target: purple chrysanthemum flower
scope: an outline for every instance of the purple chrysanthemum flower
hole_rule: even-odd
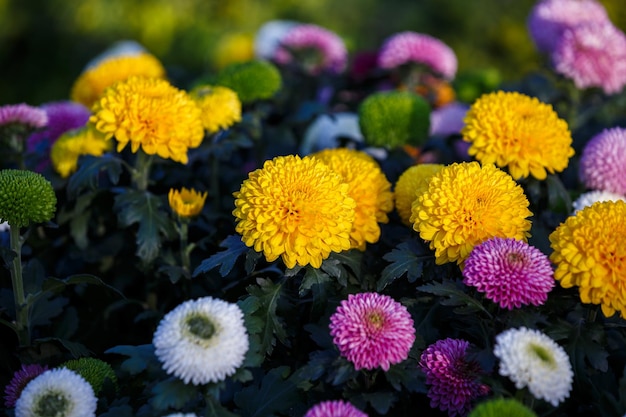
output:
[[[29,382],[47,370],[48,370],[48,366],[43,366],[36,364],[29,365],[22,365],[21,369],[15,372],[12,379],[5,388],[5,405],[8,409],[14,407],[23,390]]]
[[[50,163],[49,158],[50,150],[52,146],[60,136],[70,130],[80,128],[86,124],[90,115],[90,110],[80,103],[69,101],[60,101],[43,104],[41,108],[46,114],[48,118],[48,124],[45,128],[30,135],[27,139],[27,151],[38,156],[40,160],[35,168],[36,171],[41,172]]]
[[[574,81],[577,88],[582,89],[594,87],[599,87],[607,94],[614,94],[620,92],[626,84],[626,35],[609,21],[600,23],[596,22],[589,22],[580,24],[565,30],[556,45],[551,57],[555,71]]]
[[[386,39],[383,44],[379,52],[378,59],[378,64],[381,68],[392,69],[407,63],[423,64],[446,79],[451,80],[455,77],[458,65],[456,56],[454,52],[450,47],[440,40],[429,35],[408,31],[404,31],[396,34]]]
[[[337,400],[333,401],[323,401],[310,408],[306,413],[304,417],[367,417],[367,414],[357,408],[350,403],[342,400]]]
[[[554,286],[553,270],[549,258],[538,249],[523,241],[510,238],[500,238],[496,237],[488,240],[474,247],[465,262],[463,273],[465,285],[474,287],[488,298],[502,307],[510,310],[527,305],[542,305],[546,300],[548,294]]]
[[[459,102],[452,102],[441,107],[432,110],[430,114],[430,135],[437,135],[446,136],[460,133],[462,129],[465,125],[464,118],[469,108],[469,105]]]
[[[356,295],[350,294],[347,300],[343,300],[340,305],[330,319],[330,332],[334,342],[343,356],[353,363],[357,370],[364,368],[369,370],[380,367],[387,372],[391,364],[396,364],[406,359],[415,339],[415,330],[413,321],[405,306],[397,302],[389,296],[376,293],[361,293]]]
[[[0,126],[20,125],[28,129],[39,129],[45,127],[48,122],[48,116],[42,109],[28,105],[24,103],[12,104],[0,106]]]
[[[527,24],[530,35],[538,50],[542,52],[552,53],[558,41],[565,30],[584,22],[604,22],[609,20],[607,13],[603,5],[595,0],[580,0],[576,1],[568,0],[543,0],[536,3],[530,13],[527,20]]]
[[[282,37],[280,46],[276,49],[273,59],[280,64],[284,64],[297,63],[307,72],[314,75],[326,71],[334,73],[338,73],[344,70],[347,64],[347,51],[343,40],[335,33],[319,26],[311,24],[298,24],[293,27]]]
[[[580,160],[580,176],[581,180],[586,187],[593,190],[607,191],[623,195],[626,195],[626,129],[618,127],[606,129],[593,137],[584,147]]]
[[[489,393],[490,389],[487,385],[480,383],[478,378],[482,372],[478,363],[467,359],[466,351],[469,346],[469,342],[459,339],[447,338],[436,342],[425,349],[420,358],[419,366],[426,375],[426,383],[430,386],[427,394],[430,399],[431,408],[438,408],[443,411],[447,411],[449,416],[464,415],[468,412],[474,399]]]

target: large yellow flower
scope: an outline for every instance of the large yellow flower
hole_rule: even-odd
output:
[[[222,129],[225,129],[242,120],[242,105],[236,93],[232,90],[226,87],[218,86],[202,85],[190,90],[190,97],[198,104],[202,112],[202,120],[204,128],[211,134],[215,133]]]
[[[572,138],[567,123],[553,110],[552,106],[541,102],[536,98],[515,92],[498,91],[481,96],[470,108],[465,117],[465,126],[462,130],[463,139],[472,144],[468,152],[484,165],[494,163],[500,167],[506,167],[513,178],[517,179],[531,175],[540,180],[546,179],[547,172],[553,173],[562,171],[568,166],[569,158],[574,155],[574,150],[571,146]]]
[[[381,231],[378,222],[385,223],[389,221],[387,214],[393,209],[393,194],[391,190],[391,185],[375,160],[369,155],[361,151],[344,148],[336,148],[332,149],[326,149],[312,155],[321,160],[337,173],[341,175],[343,179],[349,186],[348,193],[356,202],[354,223],[350,235],[352,248],[365,249],[367,243],[374,243],[379,240]]]
[[[118,143],[116,151],[120,152],[130,141],[132,153],[138,152],[140,145],[145,154],[158,156],[186,164],[188,160],[187,149],[198,147],[204,136],[204,130],[201,119],[201,110],[185,91],[179,90],[163,79],[134,76],[127,80],[118,83],[107,89],[102,97],[94,106],[90,121],[109,138],[114,135]]]
[[[513,238],[526,241],[532,223],[526,218],[532,215],[528,208],[529,203],[521,187],[514,181],[512,177],[492,164],[482,166],[477,162],[464,162],[446,166],[429,180],[427,190],[418,196],[412,207],[413,228],[419,233],[422,239],[430,242],[430,248],[435,250],[436,263],[441,264],[454,261],[461,265],[475,246],[492,237]]]
[[[445,166],[441,164],[418,164],[410,167],[402,173],[396,182],[394,189],[396,211],[397,211],[403,223],[410,227],[413,223],[411,220],[411,208],[413,203],[420,194],[427,189],[429,179]]]
[[[580,298],[583,303],[600,304],[603,314],[608,318],[618,310],[622,317],[626,317],[626,244],[626,201],[607,201],[594,203],[566,219],[549,237],[554,252],[550,255],[550,259],[556,266],[555,277],[565,289],[575,285],[579,287]]]
[[[158,78],[166,78],[166,73],[164,67],[158,59],[152,55],[147,53],[140,53],[133,55],[127,55],[110,58],[103,61],[94,67],[86,70],[79,76],[73,85],[71,91],[70,96],[72,100],[83,104],[87,107],[91,107],[103,93],[105,89],[119,81],[123,81],[134,75],[139,75]]]
[[[207,196],[207,192],[201,193],[193,189],[188,189],[183,186],[182,190],[170,189],[168,195],[168,200],[170,207],[174,213],[183,218],[189,218],[198,215],[203,209]]]
[[[101,156],[112,148],[111,141],[106,139],[105,135],[98,131],[90,124],[82,128],[68,131],[55,141],[51,148],[50,156],[53,168],[61,177],[66,178],[71,174],[76,171],[78,164],[78,160],[81,155],[86,155]]]
[[[244,243],[265,255],[267,261],[271,262],[281,257],[288,268],[292,268],[296,265],[304,266],[309,264],[316,268],[320,267],[323,259],[327,258],[331,253],[350,249],[350,233],[354,219],[355,201],[348,195],[349,185],[342,178],[323,162],[314,158],[290,155],[277,157],[265,163],[263,167],[250,173],[248,179],[244,181],[239,191],[234,193],[236,199],[233,214],[236,219],[236,231],[241,234]]]

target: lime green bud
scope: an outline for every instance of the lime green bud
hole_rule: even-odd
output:
[[[40,174],[25,170],[6,169],[0,171],[0,222],[5,221],[12,227],[18,228],[27,226],[31,223],[42,223],[52,219],[56,210],[57,199],[51,183]]]
[[[488,400],[477,405],[467,417],[499,417],[503,416],[518,417],[537,417],[536,413],[519,402],[513,399],[498,398],[496,399]]]
[[[106,380],[110,380],[116,390],[117,388],[117,378],[113,369],[109,364],[101,360],[94,358],[85,357],[77,359],[71,360],[64,363],[60,366],[76,372],[84,378],[92,387],[96,395],[101,391]]]
[[[236,92],[242,103],[247,104],[257,100],[270,99],[279,91],[282,85],[282,79],[279,70],[272,64],[266,61],[256,60],[251,61],[231,64],[218,73],[215,84],[230,88]]]
[[[426,100],[420,96],[409,92],[390,91],[373,93],[362,102],[359,108],[359,126],[367,144],[374,146],[393,148],[408,144],[418,146],[424,143],[428,137],[430,122],[430,107]]]

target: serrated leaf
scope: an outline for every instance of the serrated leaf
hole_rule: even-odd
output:
[[[318,294],[325,293],[325,284],[331,281],[330,276],[326,273],[319,269],[311,267],[307,267],[305,274],[299,288],[299,295],[304,296],[307,292],[313,288]]]
[[[369,392],[367,393],[361,393],[355,396],[350,398],[350,399],[355,405],[359,405],[361,408],[365,408],[365,404],[369,403],[377,412],[380,415],[385,415],[389,410],[393,404],[397,400],[397,396],[392,392]]]
[[[391,263],[382,270],[381,277],[377,284],[377,291],[381,291],[392,282],[406,274],[409,282],[413,282],[422,275],[423,269],[423,262],[433,257],[431,253],[424,254],[422,248],[419,247],[415,241],[411,240],[400,244],[390,252],[384,255],[383,259]]]
[[[332,252],[328,259],[338,261],[339,265],[345,270],[346,267],[350,269],[353,275],[357,276],[361,276],[362,266],[362,262],[364,253],[357,249],[352,249],[352,250],[340,252]]]
[[[57,292],[62,290],[69,285],[87,284],[92,285],[101,286],[113,292],[122,298],[126,297],[117,289],[107,284],[99,278],[93,275],[87,274],[75,274],[62,279],[53,277],[49,277],[45,279],[41,287],[41,293],[49,291],[50,292]]]
[[[151,388],[151,392],[153,396],[149,401],[150,405],[156,410],[160,411],[164,411],[171,407],[175,409],[181,409],[191,400],[196,396],[198,392],[195,386],[186,384],[178,378],[173,377],[159,382]]]
[[[460,282],[454,282],[446,281],[441,283],[432,283],[417,287],[418,291],[426,292],[432,294],[442,297],[439,301],[442,305],[451,306],[457,306],[458,308],[454,309],[454,312],[460,314],[472,314],[480,311],[491,317],[491,315],[483,306],[480,302],[464,292],[464,285]]]
[[[235,404],[241,409],[241,415],[244,417],[268,417],[276,415],[275,413],[283,414],[294,404],[298,401],[298,390],[294,382],[289,378],[285,378],[289,368],[284,366],[269,371],[258,385],[251,385],[236,393],[234,397]]]
[[[49,337],[47,338],[42,338],[35,340],[39,343],[52,342],[60,344],[75,358],[90,356],[93,354],[87,347],[80,343],[70,341],[70,340],[58,338]]]
[[[260,307],[253,313],[253,317],[257,317],[261,322],[257,322],[255,328],[261,327],[261,331],[256,334],[259,334],[262,350],[265,354],[270,355],[276,342],[275,338],[278,338],[283,344],[287,344],[287,333],[281,319],[277,316],[276,312],[282,292],[282,284],[275,284],[271,281],[266,279],[258,278],[257,285],[251,285],[246,288],[249,294],[257,299]]]
[[[596,323],[588,323],[583,329],[572,325],[566,346],[566,350],[577,368],[583,371],[586,367],[585,362],[586,360],[592,368],[601,372],[607,372],[609,366],[608,359],[609,355],[604,346],[605,335],[602,326]]]
[[[224,277],[230,273],[237,260],[242,254],[247,253],[250,249],[244,244],[239,235],[230,235],[221,242],[219,246],[227,249],[217,253],[202,261],[200,265],[193,271],[193,277],[195,277],[202,273],[205,273],[219,266],[219,272],[222,277]]]
[[[73,208],[70,210],[61,209],[57,217],[58,224],[64,224],[69,222],[70,229],[70,233],[76,244],[80,249],[84,249],[88,247],[89,242],[87,236],[88,228],[88,224],[92,214],[88,208],[95,197],[97,196],[98,192],[90,192],[81,195],[77,198]]]
[[[107,175],[109,180],[112,184],[117,184],[122,171],[121,161],[116,157],[111,154],[105,154],[99,157],[88,155],[82,156],[79,161],[79,168],[69,179],[67,187],[67,192],[70,199],[74,199],[84,190],[94,190],[98,188],[100,174],[104,171]]]
[[[134,417],[132,407],[127,404],[123,404],[125,405],[115,406],[110,407],[103,413],[98,415],[98,417]]]
[[[45,276],[45,271],[43,267],[39,261],[35,258],[30,260],[23,265],[22,273],[24,290],[25,294],[29,294],[37,292],[42,286]]]
[[[63,312],[63,308],[70,302],[66,297],[54,297],[54,294],[47,292],[43,294],[43,296],[38,298],[36,303],[31,303],[30,314],[30,322],[32,326],[45,325],[50,324],[52,319],[58,316]]]
[[[218,399],[213,398],[213,396],[208,396],[207,401],[206,408],[206,412],[203,416],[212,417],[239,417],[239,415],[231,412],[219,403]]]
[[[161,235],[169,236],[174,234],[174,227],[172,222],[166,213],[161,208],[161,199],[148,192],[133,190],[127,190],[115,197],[114,209],[117,213],[119,222],[123,227],[127,227],[136,223],[139,225],[136,235],[136,239],[137,249],[136,253],[144,262],[149,263],[153,261],[158,256],[161,245]]]
[[[108,354],[118,354],[130,357],[121,363],[120,369],[132,375],[135,375],[140,373],[147,369],[151,363],[154,363],[157,359],[154,352],[154,347],[151,343],[150,344],[135,346],[127,345],[119,345],[104,351]]]

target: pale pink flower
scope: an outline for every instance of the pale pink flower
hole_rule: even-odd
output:
[[[580,177],[582,182],[588,189],[606,191],[626,195],[626,129],[618,127],[606,129],[591,138],[587,143],[583,149],[580,161]]]
[[[337,400],[333,401],[323,401],[310,408],[306,413],[304,417],[367,417],[367,414],[363,412],[348,402],[341,400]]]

